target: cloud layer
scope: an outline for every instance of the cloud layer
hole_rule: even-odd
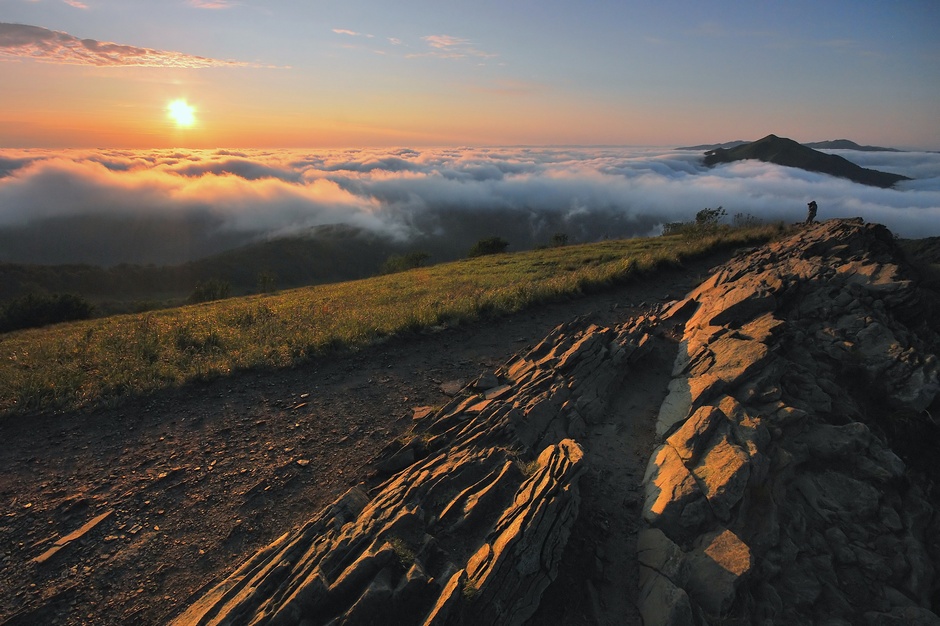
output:
[[[747,213],[769,220],[803,220],[807,201],[817,200],[820,218],[856,216],[885,224],[901,237],[940,236],[940,153],[839,153],[863,165],[917,178],[892,190],[873,188],[814,173],[749,160],[706,169],[695,152],[621,148],[524,148],[482,149],[458,148],[429,150],[263,151],[0,151],[0,261],[61,262],[180,262],[253,240],[307,232],[319,226],[341,223],[399,242],[458,257],[482,236],[503,236],[515,251],[547,242],[554,233],[565,232],[574,243],[604,238],[657,234],[664,222],[690,220],[700,208],[723,206],[729,215]],[[127,244],[132,235],[148,245]]]
[[[192,69],[223,66],[250,66],[245,63],[215,59],[175,52],[80,38],[67,33],[29,25],[0,22],[0,58],[24,58],[47,63],[75,65],[161,67],[188,68]],[[204,3],[199,6],[216,8],[220,3]]]

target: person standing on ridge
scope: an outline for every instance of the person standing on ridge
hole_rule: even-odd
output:
[[[814,200],[808,203],[808,213],[805,222],[808,225],[813,223],[815,219],[817,212],[817,204]]]

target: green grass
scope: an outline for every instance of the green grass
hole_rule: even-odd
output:
[[[492,255],[351,282],[301,288],[275,294],[244,297],[141,314],[116,316],[0,335],[0,416],[62,410],[113,403],[129,396],[231,374],[238,370],[291,367],[339,349],[357,348],[389,336],[446,324],[459,324],[489,316],[510,314],[534,305],[609,287],[723,246],[747,244],[772,238],[778,231],[773,227],[728,230],[696,239],[679,236],[614,241],[509,254]]]

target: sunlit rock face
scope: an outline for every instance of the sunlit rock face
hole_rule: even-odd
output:
[[[576,322],[560,326],[530,351],[515,358],[495,372],[484,374],[438,411],[419,410],[408,438],[394,442],[371,464],[375,469],[373,484],[353,488],[298,531],[287,534],[253,556],[175,619],[174,624],[523,624],[537,610],[544,591],[555,578],[580,505],[579,482],[586,466],[584,449],[573,437],[604,415],[606,400],[633,367],[650,353],[653,319],[641,318],[612,329]]]
[[[918,287],[918,274],[903,261],[888,230],[856,220],[833,220],[802,229],[783,241],[746,251],[719,268],[682,301],[652,307],[648,313],[608,328],[577,319],[558,327],[533,348],[459,390],[447,406],[415,412],[411,433],[368,462],[375,471],[371,482],[355,487],[307,523],[256,554],[190,605],[175,624],[523,624],[535,616],[561,566],[579,515],[591,515],[581,480],[629,481],[631,476],[592,471],[591,430],[615,420],[646,420],[655,437],[642,485],[642,505],[617,509],[637,529],[635,559],[639,566],[635,592],[640,616],[599,615],[610,623],[681,624],[940,623],[933,611],[940,530],[932,485],[940,476],[933,462],[940,381],[937,295]],[[619,412],[612,408],[653,366],[661,368],[661,393],[645,412]]]
[[[638,542],[642,576],[640,599],[646,623],[712,623],[734,618],[746,623],[811,623],[827,619],[835,623],[940,623],[931,609],[936,587],[935,576],[937,523],[929,486],[938,473],[923,444],[936,445],[937,428],[931,416],[939,389],[935,295],[917,288],[917,272],[905,263],[886,228],[855,220],[833,220],[807,228],[785,240],[741,255],[724,266],[671,310],[687,319],[669,393],[658,416],[657,431],[662,443],[652,455],[647,473],[644,517],[651,527]]]

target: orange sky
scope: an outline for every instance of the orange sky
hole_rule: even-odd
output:
[[[415,0],[394,4],[360,1],[314,7],[279,1],[265,3],[201,2],[157,3],[133,0],[68,3],[58,0],[8,0],[0,30],[0,76],[6,89],[0,107],[0,147],[318,147],[424,145],[677,145],[758,138],[771,132],[806,142],[845,137],[861,142],[902,147],[940,148],[940,81],[935,79],[940,47],[933,35],[940,26],[938,5],[910,0],[886,5],[798,1],[779,7],[739,6],[733,11],[683,0],[676,6],[644,6],[601,0],[588,10],[565,2],[507,4],[488,0],[465,6],[427,7]],[[196,108],[197,124],[178,129],[165,113],[168,103],[182,97]]]

